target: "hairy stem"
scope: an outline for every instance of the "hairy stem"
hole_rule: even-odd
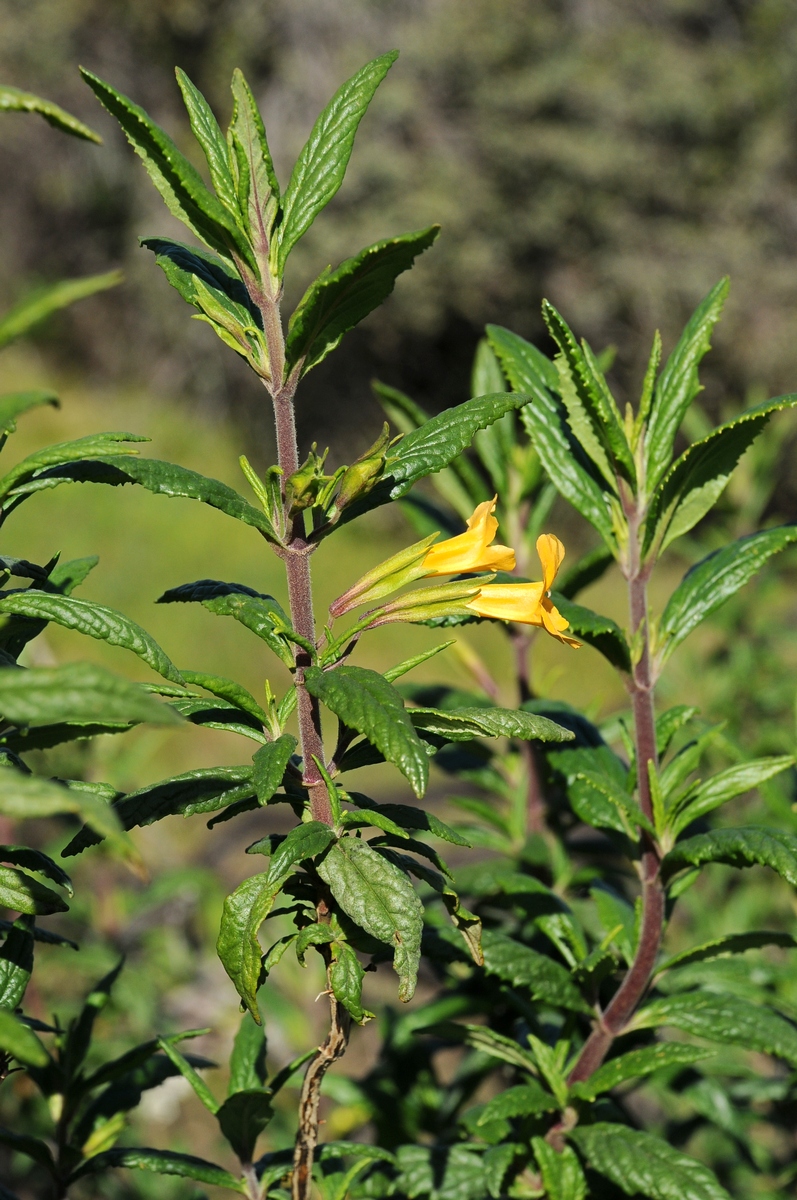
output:
[[[343,1006],[339,1004],[330,988],[330,1028],[327,1037],[310,1063],[304,1079],[299,1106],[299,1123],[295,1144],[292,1180],[292,1200],[310,1200],[313,1162],[318,1138],[318,1114],[321,1086],[326,1070],[345,1053],[349,1035],[350,1018]]]
[[[569,1077],[569,1083],[586,1080],[601,1065],[615,1038],[622,1033],[642,1000],[650,983],[661,941],[665,915],[665,896],[660,877],[660,856],[651,836],[642,830],[639,869],[642,886],[642,914],[639,941],[635,957],[622,983],[593,1028]],[[629,688],[633,708],[639,806],[650,821],[654,820],[649,778],[649,763],[658,766],[652,680],[650,666],[650,643],[647,604],[647,573],[640,563],[640,511],[637,506],[629,512],[630,556],[628,581],[631,638],[641,640],[639,656],[633,667]]]

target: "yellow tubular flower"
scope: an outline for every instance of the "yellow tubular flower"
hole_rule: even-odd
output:
[[[497,495],[491,501],[485,501],[477,507],[467,523],[467,532],[451,538],[431,547],[424,557],[422,565],[424,576],[439,576],[480,571],[512,571],[515,567],[515,555],[512,548],[500,545],[491,545],[498,528],[498,521],[493,515],[497,501]]]
[[[545,534],[538,538],[536,546],[543,568],[543,582],[508,584],[493,584],[482,587],[476,597],[467,602],[466,606],[481,616],[541,627],[558,640],[574,648],[579,648],[581,644],[563,633],[570,625],[550,600],[550,590],[565,554],[564,546],[555,535]]]

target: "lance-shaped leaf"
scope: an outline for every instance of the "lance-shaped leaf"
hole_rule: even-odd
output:
[[[285,665],[293,667],[294,661],[289,642],[277,632],[277,628],[290,627],[290,621],[282,608],[273,597],[259,593],[245,585],[211,580],[201,580],[168,590],[158,599],[157,603],[198,602],[215,614],[231,616],[264,640]]]
[[[228,132],[228,140],[232,150],[231,161],[236,177],[236,188],[241,214],[247,224],[257,258],[260,262],[267,258],[275,219],[279,211],[280,190],[268,145],[264,124],[251,90],[241,71],[235,68],[231,84],[234,102],[233,113]]]
[[[48,404],[54,407],[59,407],[59,400],[55,393],[48,390],[33,390],[29,391],[0,395],[0,435],[8,434],[16,429],[16,421],[18,417],[31,409]]]
[[[25,1134],[19,1134],[0,1126],[0,1145],[4,1145],[30,1158],[45,1168],[52,1177],[57,1178],[57,1172],[50,1148],[44,1141]]]
[[[234,215],[237,210],[237,206],[234,182],[230,171],[227,142],[205,98],[183,70],[178,67],[175,72],[189,118],[193,134],[201,146],[207,162],[212,184],[218,197]]]
[[[70,442],[52,445],[25,458],[0,479],[0,498],[21,494],[19,489],[40,473],[50,468],[87,459],[102,458],[107,455],[124,457],[138,455],[138,449],[122,450],[119,443],[138,443],[148,441],[146,437],[126,432],[107,432],[89,436]]]
[[[534,401],[521,410],[521,419],[546,471],[559,492],[569,502],[590,522],[603,539],[608,549],[613,552],[616,548],[610,501],[608,494],[578,447],[566,422],[565,411],[560,401],[541,386],[531,393]]]
[[[471,1024],[462,1024],[452,1021],[442,1021],[415,1031],[427,1033],[450,1040],[461,1042],[532,1074],[537,1074],[537,1065],[534,1056],[512,1039],[496,1032],[486,1026]]]
[[[544,300],[542,311],[549,330],[560,349],[562,357],[559,361],[571,386],[560,390],[569,413],[569,423],[584,449],[602,469],[609,465],[607,481],[613,488],[615,470],[619,470],[629,481],[634,482],[636,475],[633,458],[614,399],[592,353],[585,342],[581,348],[569,327],[554,307]]]
[[[323,822],[311,821],[296,826],[286,837],[278,837],[273,842],[270,834],[247,848],[247,853],[262,853],[272,856],[268,877],[270,884],[281,886],[291,873],[296,863],[323,853],[335,838],[335,831]]]
[[[660,1069],[678,1066],[686,1067],[712,1056],[714,1052],[705,1048],[678,1042],[661,1042],[619,1055],[597,1069],[587,1081],[574,1084],[570,1094],[575,1097],[591,1101],[600,1095],[629,1080],[641,1079]]]
[[[707,814],[736,796],[746,793],[794,765],[794,759],[790,756],[777,756],[738,764],[718,773],[699,786],[683,809],[671,823],[672,835],[677,837],[692,821]]]
[[[738,462],[766,425],[773,414],[796,405],[797,396],[787,395],[767,401],[745,412],[711,432],[707,437],[693,443],[671,467],[654,496],[646,523],[646,547],[655,543],[660,551],[691,529],[710,511],[725,488]]]
[[[274,795],[282,782],[285,771],[297,744],[297,739],[289,734],[283,734],[274,741],[263,746],[253,757],[253,778],[259,805],[267,804]]]
[[[20,1007],[32,973],[34,956],[34,923],[30,917],[22,916],[12,923],[4,923],[6,935],[0,953],[0,1011],[13,1012]]]
[[[264,745],[268,740],[260,721],[237,705],[222,699],[213,699],[202,696],[192,695],[174,699],[172,707],[194,725],[231,732],[251,739]]]
[[[383,477],[368,495],[345,509],[340,521],[348,521],[366,511],[404,496],[419,479],[437,473],[457,459],[471,443],[475,433],[496,421],[508,411],[527,405],[531,399],[529,395],[503,392],[473,399],[444,411],[404,436],[387,461]]]
[[[408,710],[413,724],[416,729],[442,737],[452,742],[471,740],[475,737],[506,737],[549,742],[563,742],[573,740],[573,733],[544,717],[520,710],[484,707],[442,709],[416,708]]]
[[[417,796],[422,796],[426,789],[429,767],[427,753],[415,730],[400,694],[378,673],[367,668],[343,666],[326,672],[314,667],[305,670],[305,684],[309,692],[320,700],[347,726],[362,734],[391,762],[405,775]]]
[[[151,636],[137,624],[115,610],[78,598],[30,590],[9,595],[0,600],[0,614],[8,614],[49,621],[132,651],[160,675],[176,683],[184,683],[181,674]],[[0,623],[0,638],[3,631]]]
[[[710,347],[710,338],[714,327],[720,316],[729,289],[729,281],[726,276],[715,286],[699,306],[687,324],[682,335],[663,368],[656,385],[645,441],[647,463],[646,481],[649,492],[654,490],[670,465],[675,439],[687,410],[699,392],[698,365]]]
[[[124,280],[120,270],[82,278],[62,281],[35,289],[20,300],[0,320],[0,348],[24,334],[55,312],[89,296],[116,286]],[[2,106],[2,89],[0,89],[0,109]]]
[[[0,866],[0,907],[24,914],[47,915],[68,910],[68,906],[58,894],[25,873],[10,867]],[[0,806],[3,800],[0,796]]]
[[[255,528],[272,542],[279,543],[279,537],[265,514],[251,505],[232,488],[221,482],[177,465],[149,459],[104,454],[91,461],[80,462],[52,468],[14,489],[14,495],[20,495],[57,486],[65,482],[95,482],[113,486],[136,483],[156,494],[180,498],[195,499],[221,511]]]
[[[339,343],[344,335],[384,301],[392,291],[398,275],[411,267],[416,256],[432,245],[441,228],[436,225],[423,230],[380,241],[341,263],[335,270],[326,270],[309,287],[290,319],[286,347],[286,377],[300,360],[302,375],[322,361]]]
[[[261,1023],[256,997],[261,974],[262,949],[257,935],[272,906],[282,882],[271,884],[269,871],[245,880],[225,899],[216,949],[222,963],[244,1004],[256,1022]]]
[[[12,1012],[0,1009],[0,1051],[26,1065],[42,1068],[48,1066],[49,1056],[43,1044],[33,1031]]]
[[[453,829],[432,813],[428,813],[415,806],[392,804],[381,805],[360,793],[346,793],[346,799],[361,808],[374,811],[394,821],[404,829],[426,831],[454,845],[469,847],[470,843],[459,833]]]
[[[148,115],[141,107],[87,70],[81,69],[82,76],[104,106],[120,124],[128,140],[143,162],[147,171],[171,213],[180,220],[204,243],[229,258],[235,250],[253,267],[252,255],[245,237],[229,211],[207,188],[198,172],[178,149],[172,140]]]
[[[720,1184],[713,1172],[694,1159],[682,1153],[658,1137],[617,1124],[598,1122],[591,1125],[579,1126],[568,1135],[592,1169],[604,1176],[630,1196],[642,1195],[653,1200],[731,1200],[729,1194]]]
[[[116,1147],[85,1160],[75,1169],[67,1182],[71,1184],[88,1175],[103,1172],[112,1168],[126,1168],[143,1170],[166,1175],[174,1175],[246,1195],[246,1188],[243,1181],[224,1169],[203,1159],[166,1150],[139,1148]]]
[[[181,814],[185,816],[214,812],[240,799],[255,795],[251,765],[239,765],[227,767],[202,768],[150,785],[118,798],[107,811],[126,829],[151,824],[167,816]],[[96,835],[104,833],[94,824],[95,833],[85,829],[78,832],[61,854],[65,857],[74,855],[102,839]]]
[[[527,947],[507,936],[491,930],[485,930],[482,936],[485,968],[488,974],[494,974],[516,987],[529,989],[533,998],[577,1012],[588,1012],[589,1007],[584,1000],[566,968],[547,956]]]
[[[204,672],[198,672],[182,670],[181,674],[187,683],[204,688],[216,696],[226,700],[248,713],[262,724],[266,724],[268,719],[265,712],[248,690],[236,682],[227,678]]]
[[[548,1197],[555,1197],[564,1200],[584,1200],[588,1193],[587,1182],[577,1155],[571,1147],[565,1146],[558,1151],[541,1137],[535,1135],[532,1139],[532,1147]]]
[[[140,244],[153,252],[168,281],[189,304],[202,308],[197,292],[196,279],[208,289],[216,299],[241,326],[262,329],[262,318],[236,272],[215,256],[199,248],[158,237],[140,238]]]
[[[558,371],[552,361],[531,343],[506,328],[495,325],[487,325],[485,331],[489,345],[498,359],[513,389],[522,392],[536,393],[540,386],[554,392],[558,391],[559,381]]]
[[[590,609],[569,600],[560,593],[554,592],[551,597],[554,604],[561,614],[569,623],[568,635],[576,636],[597,650],[615,667],[622,672],[629,673],[631,669],[629,648],[623,631],[612,619],[596,613]]]
[[[661,619],[658,638],[661,662],[665,662],[674,648],[705,619],[748,582],[766,563],[771,556],[797,541],[797,525],[785,525],[756,533],[741,539],[708,556],[689,570],[669,600]]]
[[[100,835],[97,840],[107,836],[118,848],[128,852],[131,846],[123,831],[116,813],[106,802],[93,792],[74,787],[65,787],[38,776],[26,775],[11,769],[2,769],[0,773],[0,813],[18,820],[69,813],[75,813]]]
[[[663,873],[668,876],[685,867],[699,866],[712,861],[740,868],[756,865],[768,866],[793,886],[797,886],[797,836],[777,829],[751,826],[728,829],[719,829],[689,838],[679,843],[663,859]]]
[[[26,846],[6,845],[0,845],[0,862],[38,872],[64,888],[70,898],[74,893],[72,883],[67,873],[44,852]]]
[[[629,1027],[636,1029],[658,1028],[667,1025],[720,1044],[739,1044],[748,1050],[757,1050],[781,1058],[793,1066],[797,1065],[797,1029],[788,1021],[770,1009],[733,995],[707,992],[686,992],[655,1000],[637,1013]]]
[[[398,51],[392,51],[371,61],[341,86],[318,118],[309,137],[296,162],[282,201],[283,215],[272,254],[277,276],[281,278],[288,255],[293,247],[308,229],[317,215],[335,195],[342,183],[351,153],[357,129],[377,88],[398,56]]]
[[[362,1006],[362,987],[365,972],[354,951],[344,943],[337,943],[334,950],[334,957],[329,970],[331,988],[336,1000],[344,1006],[354,1021],[362,1026],[375,1015]]]
[[[222,1133],[243,1163],[251,1162],[257,1140],[274,1115],[271,1105],[271,1091],[264,1089],[253,1089],[245,1091],[239,1091],[228,1097],[218,1110],[216,1116]]]
[[[0,87],[0,111],[37,113],[55,128],[84,140],[99,144],[103,141],[97,133],[53,102],[3,83]]]
[[[681,952],[668,959],[656,968],[656,974],[659,975],[676,967],[686,966],[696,962],[708,961],[727,955],[736,954],[770,945],[774,945],[786,948],[795,948],[797,941],[788,933],[776,931],[752,931],[747,933],[728,935]]]
[[[139,685],[117,677],[101,667],[87,663],[75,663],[53,668],[0,668],[0,710],[6,719],[19,726],[37,727],[57,722],[100,722],[174,724],[181,722],[178,715]]]
[[[535,1115],[557,1110],[557,1099],[548,1092],[534,1079],[530,1078],[526,1084],[510,1087],[493,1098],[485,1105],[477,1121],[477,1126],[483,1126],[493,1121],[511,1119],[515,1117]]]
[[[316,869],[329,886],[336,901],[347,915],[369,934],[393,948],[393,966],[399,976],[399,1000],[408,1001],[414,993],[420,956],[420,948],[423,923],[423,906],[406,874],[363,842],[350,837],[345,837],[332,847]]]

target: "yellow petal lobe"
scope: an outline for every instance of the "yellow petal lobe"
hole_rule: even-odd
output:
[[[467,531],[431,547],[423,561],[424,575],[437,576],[476,571],[512,571],[515,567],[515,556],[512,548],[500,545],[491,545],[498,528],[498,520],[492,515],[498,501],[496,496],[490,501],[486,501],[477,506],[467,523]]]

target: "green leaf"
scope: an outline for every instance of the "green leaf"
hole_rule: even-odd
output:
[[[716,830],[689,838],[677,844],[664,858],[662,868],[665,879],[684,867],[716,862],[739,868],[745,868],[756,864],[769,867],[793,886],[797,886],[797,836],[776,829],[751,826]]]
[[[492,930],[485,930],[482,936],[482,945],[486,972],[497,976],[513,986],[529,989],[533,999],[578,1012],[586,1013],[590,1011],[566,968],[547,956],[538,952],[507,936]]]
[[[512,1039],[500,1034],[485,1026],[445,1021],[415,1030],[463,1043],[532,1074],[537,1074],[537,1065],[534,1056]]]
[[[206,187],[199,174],[177,148],[171,138],[153,122],[146,112],[127,97],[82,67],[81,74],[103,105],[120,124],[128,140],[143,162],[147,171],[171,213],[180,220],[204,243],[229,258],[234,250],[254,267],[247,242],[231,214]]]
[[[273,1110],[270,1103],[271,1093],[263,1088],[236,1092],[227,1098],[216,1114],[221,1131],[242,1163],[251,1163],[257,1140],[272,1118]]]
[[[297,739],[289,734],[282,734],[278,739],[260,748],[253,757],[253,778],[259,805],[265,805],[272,798],[281,784],[286,768],[297,745]]]
[[[204,672],[183,671],[181,673],[186,683],[204,688],[213,694],[234,704],[257,719],[261,724],[266,724],[268,720],[267,715],[248,690],[234,681],[224,677]]]
[[[558,592],[551,592],[551,598],[555,606],[569,623],[568,635],[572,635],[580,638],[600,652],[614,667],[625,673],[630,673],[631,668],[629,647],[622,629],[610,618],[602,616],[583,606],[574,603]]]
[[[588,1080],[575,1084],[570,1093],[575,1097],[589,1101],[631,1079],[641,1079],[660,1069],[681,1066],[685,1067],[712,1056],[714,1052],[701,1047],[677,1042],[661,1042],[619,1055],[597,1069]]]
[[[693,443],[669,470],[653,498],[646,523],[646,548],[655,542],[659,553],[678,537],[691,530],[714,505],[723,491],[740,459],[766,425],[773,413],[796,406],[797,396],[787,395],[767,401],[745,412],[711,432],[707,437]]]
[[[0,435],[12,432],[16,429],[16,418],[33,408],[48,404],[59,408],[59,402],[55,393],[47,390],[32,390],[18,393],[8,393],[0,396]]]
[[[85,298],[118,285],[123,281],[124,276],[119,270],[82,278],[62,281],[35,289],[20,300],[0,319],[0,347],[23,335],[57,311]],[[0,401],[0,413],[4,404],[11,397],[3,397]],[[53,398],[33,403],[54,403]],[[2,107],[2,88],[0,88],[0,110]],[[50,397],[51,393],[38,393]]]
[[[622,1126],[605,1122],[598,1122],[592,1125],[579,1126],[568,1135],[593,1169],[632,1196],[640,1195],[656,1200],[730,1200],[729,1195],[709,1169],[655,1136]]]
[[[28,92],[3,84],[0,88],[0,111],[38,113],[55,128],[82,139],[101,144],[102,140],[99,135],[76,118],[52,102]]]
[[[63,721],[80,722],[99,722],[177,724],[181,719],[172,709],[145,691],[140,685],[117,677],[99,666],[87,663],[75,663],[53,668],[0,668],[0,709],[6,720],[21,726],[37,727]]]
[[[272,855],[268,876],[269,882],[278,889],[287,878],[296,863],[321,854],[335,839],[334,829],[322,822],[312,821],[295,826],[273,851],[265,850]],[[257,852],[257,842],[247,852]]]
[[[262,1025],[258,1025],[247,1011],[243,1017],[234,1041],[230,1062],[229,1096],[239,1092],[257,1090],[264,1086],[266,1078],[266,1039]]]
[[[318,118],[309,137],[296,162],[282,202],[283,215],[272,255],[278,278],[282,277],[286,260],[293,247],[306,232],[315,218],[337,192],[342,183],[349,160],[358,126],[377,88],[398,56],[398,51],[392,51],[371,61],[341,86]]]
[[[426,831],[456,846],[470,847],[470,843],[459,833],[446,824],[433,814],[413,806],[393,804],[379,804],[360,793],[347,793],[348,799],[360,808],[376,812],[386,817],[405,829]]]
[[[372,245],[340,264],[335,270],[323,272],[309,287],[290,319],[286,345],[286,376],[300,363],[302,375],[322,361],[340,342],[343,336],[383,302],[392,291],[398,275],[411,267],[416,256],[433,244],[441,228],[436,225],[423,230],[383,240]]]
[[[331,848],[322,862],[317,865],[318,872],[329,886],[336,901],[347,915],[373,937],[393,947],[394,968],[399,976],[399,1000],[408,1001],[414,992],[420,955],[420,946],[423,923],[423,907],[406,874],[362,842],[350,837],[345,837]]]
[[[741,539],[708,556],[689,570],[671,597],[662,615],[659,632],[660,658],[663,663],[694,628],[748,582],[765,564],[771,556],[797,541],[797,525],[785,525],[756,533]]]
[[[662,974],[666,971],[678,967],[686,966],[696,962],[709,961],[728,954],[735,954],[769,945],[775,945],[787,948],[795,948],[797,942],[790,934],[776,931],[754,931],[745,933],[729,935],[715,939],[679,953],[668,959],[656,968],[656,975]]]
[[[167,1038],[158,1038],[158,1045],[174,1065],[179,1073],[187,1081],[202,1104],[214,1115],[219,1111],[220,1106],[210,1089],[192,1065]]]
[[[2,769],[0,773],[0,813],[15,819],[46,817],[67,813],[75,813],[96,831],[96,835],[88,834],[98,840],[107,836],[117,849],[128,852],[131,847],[112,808],[92,792],[65,787],[37,776],[28,776],[11,769]],[[59,907],[50,911],[64,911],[66,907],[59,899]]]
[[[507,412],[529,404],[531,396],[503,392],[476,398],[446,410],[405,434],[387,461],[383,477],[367,496],[347,508],[342,515],[341,522],[350,520],[366,511],[404,496],[419,479],[439,472],[458,458],[471,443],[476,432],[495,422]]]
[[[544,717],[520,710],[485,707],[443,709],[415,708],[408,710],[414,728],[443,737],[452,742],[467,741],[479,736],[488,737],[506,737],[549,742],[565,742],[573,739],[573,733]]]
[[[175,72],[189,118],[193,134],[201,146],[207,162],[212,183],[218,197],[234,215],[237,210],[237,200],[234,183],[229,165],[227,142],[205,98],[179,66]]]
[[[422,796],[426,788],[429,766],[427,754],[413,726],[400,694],[380,674],[367,668],[343,666],[325,672],[315,666],[305,670],[305,684],[309,692],[323,702],[344,724],[360,733],[406,776],[417,796]]]
[[[48,621],[132,651],[160,675],[176,683],[184,683],[182,675],[150,635],[138,625],[122,614],[93,602],[29,589],[0,599],[0,613]]]
[[[271,872],[257,875],[245,880],[225,899],[216,949],[223,966],[233,982],[244,1004],[256,1022],[261,1023],[256,998],[261,972],[262,950],[257,935],[273,904],[275,897],[281,886],[281,882],[274,886],[270,883]]]
[[[567,424],[563,405],[542,386],[531,392],[534,401],[521,410],[521,419],[548,475],[560,493],[599,533],[610,552],[615,553],[616,540],[609,495],[588,466],[582,461],[574,439]]]
[[[657,750],[660,760],[664,757],[676,733],[701,711],[696,707],[684,705],[677,705],[660,714],[656,720],[656,730]]]
[[[0,1010],[12,1012],[20,1007],[33,969],[34,950],[33,921],[26,917],[20,917],[13,923],[8,923],[8,932],[0,952]]]
[[[435,656],[455,643],[456,638],[442,643],[401,662],[395,666],[383,672],[384,677],[390,684],[419,665]]]
[[[373,1014],[362,1006],[362,985],[365,972],[354,951],[344,943],[336,943],[334,957],[329,970],[330,985],[337,1001],[343,1005],[356,1023],[362,1025],[373,1018]]]
[[[492,1121],[539,1114],[557,1110],[557,1099],[544,1090],[538,1082],[532,1078],[527,1084],[511,1087],[500,1093],[485,1105],[478,1118],[477,1125],[482,1126]]]
[[[563,398],[569,409],[570,424],[586,452],[597,462],[590,450],[590,443],[594,441],[601,446],[604,462],[608,454],[618,470],[632,483],[636,480],[635,465],[614,399],[592,353],[586,343],[580,348],[571,330],[556,309],[548,301],[543,301],[543,317],[552,336],[559,346],[562,357],[559,361],[565,366],[574,390],[578,410],[583,416],[583,430],[579,430],[574,419],[575,415],[563,390]],[[614,471],[610,468],[608,482],[614,487]],[[581,437],[588,432],[590,437]]]
[[[237,178],[237,193],[242,215],[247,223],[258,262],[267,260],[273,225],[279,211],[280,190],[270,154],[264,125],[251,90],[240,70],[236,68],[233,73],[231,86],[234,102],[233,113],[228,136],[233,151],[232,162]]]
[[[559,376],[556,368],[550,359],[529,342],[506,328],[495,325],[486,325],[486,333],[487,339],[513,389],[523,392],[534,392],[541,386],[555,392],[559,385]]]
[[[123,461],[138,454],[138,449],[121,450],[120,443],[139,443],[150,439],[127,432],[108,432],[91,435],[69,442],[49,446],[26,457],[0,479],[0,497],[7,498],[5,508],[10,511],[28,495],[51,485],[40,480],[39,475],[49,469],[68,469],[68,464],[102,458],[107,455],[118,455]]]
[[[244,585],[211,580],[201,580],[168,590],[158,599],[157,603],[200,602],[207,610],[219,615],[231,616],[260,637],[287,667],[293,668],[294,662],[290,644],[277,632],[277,628],[290,627],[289,619],[273,597],[259,593]]]
[[[252,767],[247,764],[226,767],[202,768],[146,786],[115,800],[112,806],[103,806],[110,819],[121,822],[125,829],[149,825],[167,816],[181,814],[185,816],[213,812],[245,797],[253,797]],[[78,853],[102,839],[96,835],[104,833],[93,822],[97,833],[82,829],[62,851],[62,856],[67,857]]]
[[[327,945],[335,940],[336,935],[329,925],[315,922],[304,927],[299,933],[295,943],[295,949],[298,960],[301,966],[306,966],[305,955],[310,946]]]
[[[27,914],[45,915],[68,910],[68,906],[57,893],[37,881],[25,873],[9,867],[0,866],[0,906],[16,912]]]
[[[57,1172],[51,1151],[45,1142],[28,1135],[18,1134],[8,1129],[0,1127],[0,1145],[4,1145],[30,1158],[45,1168],[53,1178],[57,1178]]]
[[[583,780],[590,788],[602,794],[618,811],[627,820],[623,820],[623,831],[636,838],[633,827],[638,826],[645,829],[655,837],[655,832],[652,822],[648,819],[634,799],[625,788],[607,775],[600,772],[586,770],[578,773],[577,779]]]
[[[71,880],[67,873],[47,855],[41,851],[23,846],[0,845],[0,861],[15,866],[38,872],[63,887],[70,897],[74,894]]]
[[[551,1200],[583,1200],[587,1195],[587,1183],[576,1153],[568,1146],[564,1146],[561,1151],[555,1149],[541,1137],[534,1136],[531,1143],[541,1174],[547,1197]]]
[[[166,1175],[174,1175],[210,1185],[228,1189],[246,1195],[246,1189],[243,1182],[221,1167],[196,1157],[159,1149],[116,1147],[86,1160],[77,1167],[67,1182],[72,1183],[89,1174],[100,1173],[108,1169],[121,1168],[139,1169]]]
[[[681,992],[652,1002],[638,1012],[631,1022],[629,1029],[659,1028],[667,1025],[720,1044],[737,1044],[748,1050],[756,1050],[779,1057],[793,1066],[797,1065],[797,1030],[792,1024],[770,1009],[733,995],[704,992]]]
[[[23,1064],[41,1068],[46,1067],[49,1061],[49,1056],[43,1044],[33,1031],[21,1021],[13,1012],[0,1009],[0,1050]]]
[[[677,837],[690,823],[714,810],[731,799],[759,787],[763,783],[793,766],[795,759],[787,755],[759,759],[735,765],[718,773],[699,786],[671,824],[672,834]]]
[[[679,341],[666,362],[657,382],[645,439],[646,455],[646,482],[649,493],[653,491],[669,467],[675,439],[688,408],[699,392],[698,365],[710,347],[710,339],[714,326],[719,318],[729,289],[729,281],[726,276],[711,290],[690,319]]]

